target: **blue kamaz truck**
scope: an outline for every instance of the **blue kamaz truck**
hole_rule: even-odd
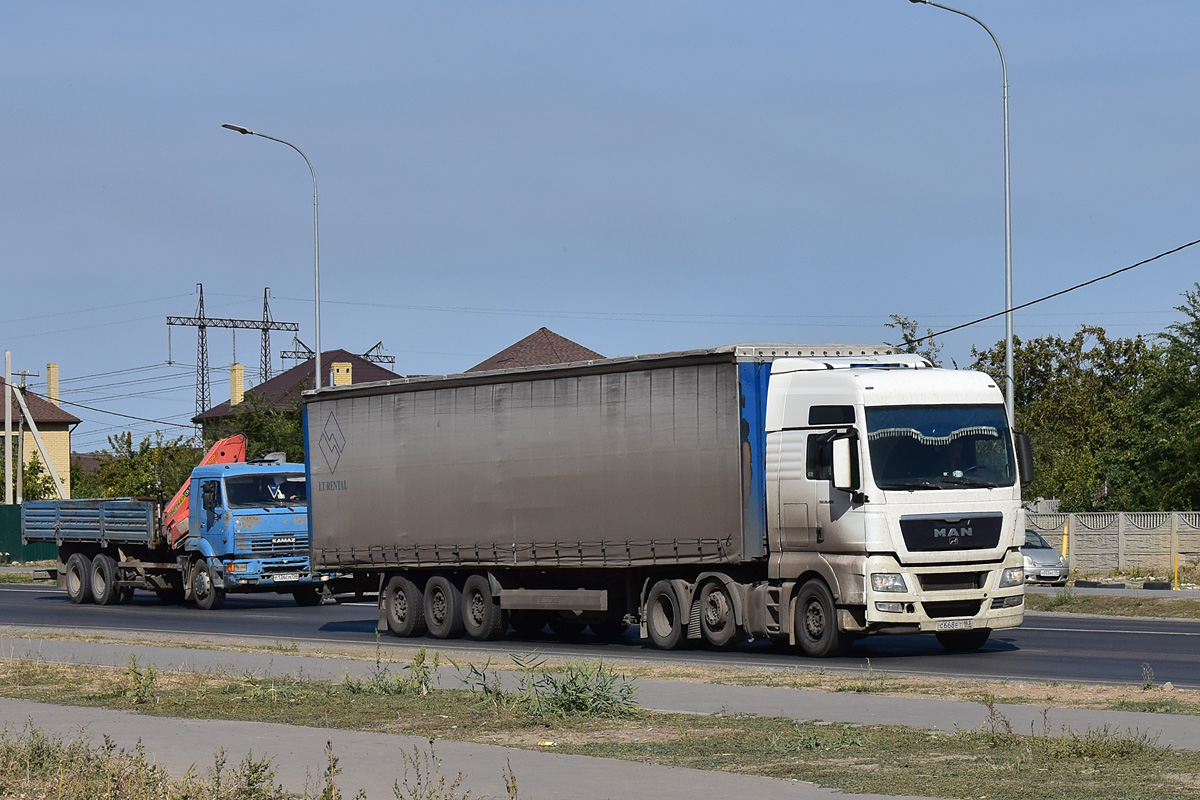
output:
[[[134,589],[153,590],[164,602],[191,602],[203,609],[220,608],[228,592],[271,592],[292,594],[299,605],[319,604],[327,575],[313,573],[310,563],[305,471],[304,464],[239,462],[197,466],[176,499],[183,499],[173,518],[161,501],[140,498],[59,500],[28,502],[22,505],[22,534],[24,542],[53,542],[58,548],[58,581],[74,603],[120,604],[131,600]]]

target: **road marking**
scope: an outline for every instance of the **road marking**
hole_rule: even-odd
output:
[[[1036,627],[1025,625],[1020,629],[1025,630],[1052,632],[1111,634],[1131,634],[1157,636],[1172,636],[1193,637],[1200,636],[1200,631],[1160,631],[1138,630],[1111,629],[1070,628]],[[1179,620],[1184,623],[1189,620]]]

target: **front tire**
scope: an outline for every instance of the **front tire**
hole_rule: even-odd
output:
[[[433,637],[441,639],[458,638],[463,632],[462,593],[458,586],[446,575],[433,575],[426,585],[424,600],[424,614],[428,630]]]
[[[424,608],[424,596],[422,591],[413,581],[402,575],[393,575],[385,585],[383,600],[385,618],[389,630],[394,636],[407,637],[424,635],[427,629]]]
[[[215,610],[221,608],[225,601],[225,591],[216,586],[209,564],[205,559],[195,561],[192,571],[191,578],[192,594],[198,608],[205,610]]]
[[[803,585],[797,596],[795,611],[795,637],[802,652],[808,657],[823,658],[846,654],[852,645],[853,637],[838,630],[835,602],[827,585],[821,579],[812,579]]]
[[[73,553],[67,560],[65,567],[65,582],[68,596],[72,604],[80,604],[93,601],[90,581],[91,567],[91,558],[81,553]]]

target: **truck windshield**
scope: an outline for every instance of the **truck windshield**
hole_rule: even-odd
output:
[[[273,473],[264,475],[249,475],[231,476],[224,478],[229,508],[278,507],[304,506],[307,501],[305,476],[301,473]]]
[[[870,459],[875,482],[882,489],[948,489],[1011,486],[1015,480],[1014,460],[1005,410],[1002,405],[990,406],[939,406],[866,408],[866,418]]]

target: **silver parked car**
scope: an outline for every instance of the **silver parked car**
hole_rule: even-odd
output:
[[[1069,575],[1069,563],[1066,557],[1056,548],[1049,544],[1045,538],[1035,531],[1027,529],[1025,533],[1025,543],[1022,549],[1026,583],[1046,583],[1059,586],[1065,586]]]

